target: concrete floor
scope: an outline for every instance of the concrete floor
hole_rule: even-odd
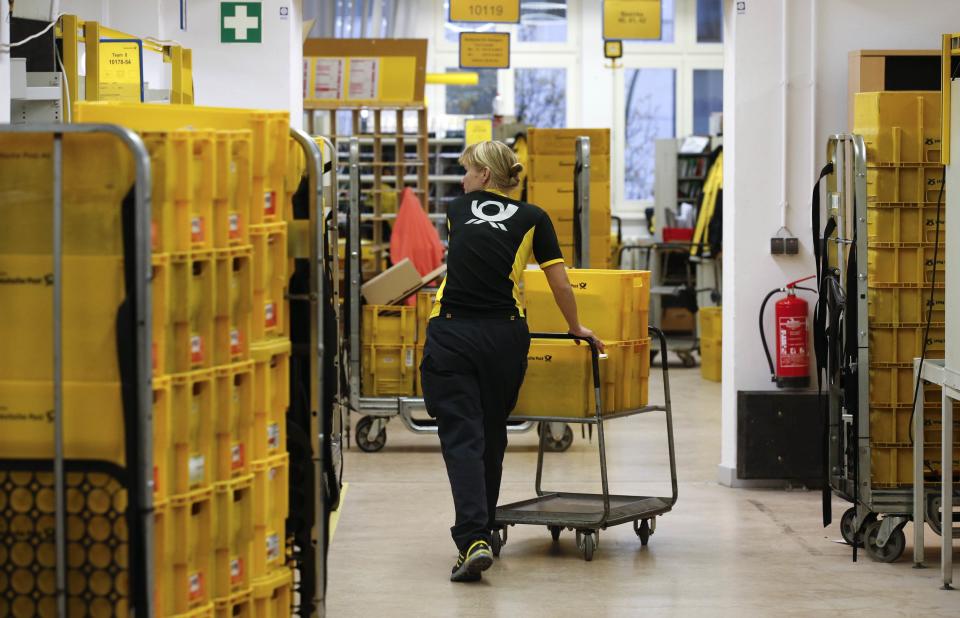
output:
[[[839,542],[838,525],[822,529],[819,492],[729,489],[716,484],[720,427],[720,385],[700,380],[699,370],[671,370],[680,497],[674,511],[662,517],[648,547],[642,548],[629,523],[600,532],[600,547],[592,562],[585,562],[576,548],[573,533],[565,531],[555,544],[545,527],[513,526],[500,558],[478,584],[453,584],[447,580],[457,553],[447,531],[453,520],[452,501],[436,437],[412,435],[396,422],[389,424],[387,448],[373,455],[352,448],[345,456],[346,479],[351,485],[329,557],[328,616],[572,616],[705,615],[714,616],[812,615],[826,611],[843,611],[845,615],[960,616],[960,592],[939,590],[939,536],[927,534],[927,570],[912,569],[912,528],[905,528],[909,545],[899,563],[875,564],[861,551],[859,563],[851,563],[851,548]],[[663,415],[612,421],[607,427],[611,491],[630,494],[670,495]],[[567,453],[547,455],[544,488],[591,492],[600,490],[596,443],[581,439],[578,429],[573,446]],[[536,460],[536,438],[534,432],[512,436],[506,457],[501,503],[532,497]],[[659,377],[651,381],[651,400],[663,401]],[[836,500],[833,517],[838,520],[846,505]]]

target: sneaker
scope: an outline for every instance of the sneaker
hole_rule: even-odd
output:
[[[469,546],[468,550],[459,552],[458,561],[453,568],[450,580],[454,582],[473,582],[481,580],[481,573],[493,565],[493,556],[492,551],[487,541],[477,540]]]

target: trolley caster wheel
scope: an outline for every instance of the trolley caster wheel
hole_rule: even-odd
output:
[[[545,426],[547,433],[545,443],[545,450],[553,452],[564,452],[569,449],[572,444],[574,437],[572,429],[568,423],[564,425],[563,435],[559,438],[554,435],[550,428],[550,423],[538,423],[538,434],[543,431]]]
[[[491,549],[495,557],[499,557],[502,549],[507,541],[507,529],[505,527],[500,529],[495,529],[491,531]]]
[[[878,547],[877,542],[880,528],[882,523],[879,519],[870,523],[866,528],[863,534],[863,539],[867,553],[875,560],[879,562],[890,563],[894,562],[900,558],[904,551],[906,543],[905,536],[901,528],[895,529],[891,534],[887,542],[883,547]]]
[[[371,438],[370,434],[375,418],[370,416],[365,416],[358,421],[355,430],[355,437],[357,446],[362,450],[366,452],[376,452],[382,449],[386,442],[386,433],[385,426],[380,428],[379,432],[376,436]]]
[[[634,522],[634,529],[641,543],[641,546],[647,546],[651,535],[651,530],[649,520],[645,519],[640,522],[641,523]]]
[[[678,355],[682,363],[685,368],[692,368],[696,366],[696,360],[691,353],[683,352],[678,352]]]
[[[598,546],[599,537],[597,532],[589,530],[585,531],[577,530],[576,533],[577,545],[583,556],[585,561],[592,561],[594,553]]]
[[[840,529],[843,540],[849,545],[853,546],[855,542],[858,548],[863,548],[863,534],[854,529],[856,517],[856,507],[851,507],[843,513],[840,523]],[[876,520],[876,516],[871,513],[865,520],[863,526],[864,530],[870,524]]]
[[[551,536],[554,542],[558,542],[562,531],[562,527],[558,526],[548,526],[549,531],[550,529]]]

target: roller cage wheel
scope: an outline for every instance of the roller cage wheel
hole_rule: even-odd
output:
[[[841,518],[840,525],[840,529],[843,540],[849,545],[854,545],[854,537],[856,537],[856,545],[859,549],[863,547],[863,533],[858,533],[853,528],[856,517],[856,507],[851,507],[845,511]],[[876,520],[876,515],[870,512],[865,519],[862,527],[865,529],[868,525]]]
[[[548,526],[552,538],[554,542],[558,542],[563,528],[560,526]]]
[[[506,527],[497,529],[492,530],[490,536],[491,542],[490,544],[492,552],[495,557],[499,557],[502,549],[507,541],[507,530]]]
[[[696,366],[696,360],[692,353],[688,352],[677,352],[677,354],[685,368],[692,368]]]
[[[355,430],[355,438],[358,447],[365,452],[376,452],[381,450],[385,445],[387,437],[386,434],[386,428],[382,427],[378,435],[371,439],[370,434],[375,419],[370,416],[365,416],[358,421]]]
[[[556,438],[550,429],[550,423],[538,423],[538,435],[546,429],[547,434],[544,447],[546,451],[555,452],[564,452],[569,449],[572,444],[574,437],[573,431],[569,424],[564,424],[564,431],[562,437]]]
[[[599,536],[597,531],[589,530],[577,530],[576,535],[577,545],[583,556],[584,560],[588,562],[592,560],[599,543]]]
[[[870,523],[864,530],[863,537],[866,550],[870,557],[876,561],[886,563],[892,563],[899,559],[905,550],[906,542],[905,536],[901,527],[894,529],[886,543],[883,547],[878,547],[877,542],[880,528],[882,523],[879,519]]]
[[[651,527],[648,519],[644,519],[640,522],[634,522],[634,529],[641,543],[641,546],[647,546],[651,535]]]

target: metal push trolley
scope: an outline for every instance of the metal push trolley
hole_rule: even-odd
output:
[[[596,494],[544,491],[541,486],[546,439],[542,431],[539,442],[535,489],[537,497],[497,507],[496,521],[502,528],[492,535],[492,550],[497,556],[507,541],[507,527],[519,524],[542,525],[549,529],[554,540],[558,540],[563,529],[575,530],[578,548],[586,561],[591,561],[598,546],[600,530],[631,521],[642,545],[646,546],[656,527],[656,518],[672,510],[677,501],[678,493],[671,402],[666,356],[667,345],[665,335],[658,329],[649,326],[648,331],[658,339],[663,353],[660,357],[663,379],[664,405],[649,405],[633,410],[604,414],[601,397],[599,361],[599,351],[590,340],[557,333],[532,333],[531,338],[580,340],[590,346],[594,392],[595,415],[581,418],[512,415],[511,420],[527,421],[578,423],[597,427],[602,493]],[[605,450],[604,422],[651,412],[665,412],[671,478],[672,496],[666,497],[610,495]]]

